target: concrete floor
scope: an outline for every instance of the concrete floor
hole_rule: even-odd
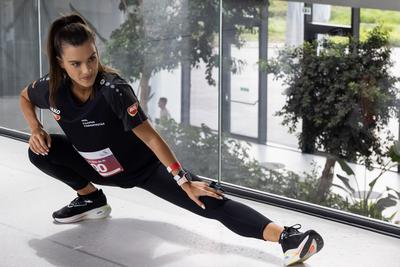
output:
[[[69,266],[73,267],[84,266],[163,266],[184,267],[217,266],[247,266],[256,267],[283,266],[281,249],[279,245],[255,239],[242,237],[225,228],[221,223],[198,216],[158,198],[139,188],[129,189],[102,187],[113,209],[111,218],[105,220],[91,221],[67,225],[59,225],[52,223],[51,212],[68,203],[75,197],[74,192],[59,182],[43,174],[29,163],[26,152],[28,144],[0,136],[0,249],[1,253],[0,266]],[[297,266],[321,267],[356,266],[364,267],[389,266],[400,267],[400,240],[368,231],[291,211],[234,197],[227,196],[252,207],[278,223],[285,225],[299,223],[303,225],[303,230],[314,228],[325,238],[325,248],[305,263]]]

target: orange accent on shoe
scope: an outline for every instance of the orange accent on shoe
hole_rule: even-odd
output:
[[[315,249],[314,244],[312,244],[309,249],[309,252],[312,253],[316,250]]]

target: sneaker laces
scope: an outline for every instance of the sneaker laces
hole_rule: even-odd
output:
[[[296,225],[288,226],[290,227],[284,226],[284,229],[280,236],[279,240],[279,244],[280,243],[284,240],[289,236],[292,234],[296,233],[300,233],[299,229],[302,227],[301,224],[294,224]]]

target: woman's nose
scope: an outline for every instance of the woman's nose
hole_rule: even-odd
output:
[[[89,74],[91,73],[91,69],[89,65],[85,64],[82,64],[82,73],[85,74]]]

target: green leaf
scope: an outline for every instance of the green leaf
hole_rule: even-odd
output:
[[[372,191],[372,189],[375,185],[377,181],[381,176],[378,176],[378,177],[374,179],[374,180],[369,183],[370,190]]]
[[[349,182],[349,179],[345,177],[338,174],[337,173],[337,177],[341,180],[348,190],[350,190],[354,195],[355,191],[351,186]]]
[[[340,165],[341,169],[345,172],[346,172],[347,175],[355,175],[353,171],[349,165],[342,159],[340,159],[338,158],[337,160]]]
[[[400,142],[396,140],[395,142],[394,140],[394,146],[393,144],[394,151],[399,157],[400,155]]]
[[[377,208],[381,211],[382,211],[387,208],[390,207],[394,206],[398,203],[396,201],[388,197],[380,199],[379,199],[376,204]]]
[[[387,186],[387,188],[386,186],[387,191],[393,190],[397,195],[397,198],[400,199],[400,192],[392,188]]]
[[[389,156],[393,162],[400,162],[400,142],[396,141],[395,141],[393,145],[390,148],[388,154]]]

